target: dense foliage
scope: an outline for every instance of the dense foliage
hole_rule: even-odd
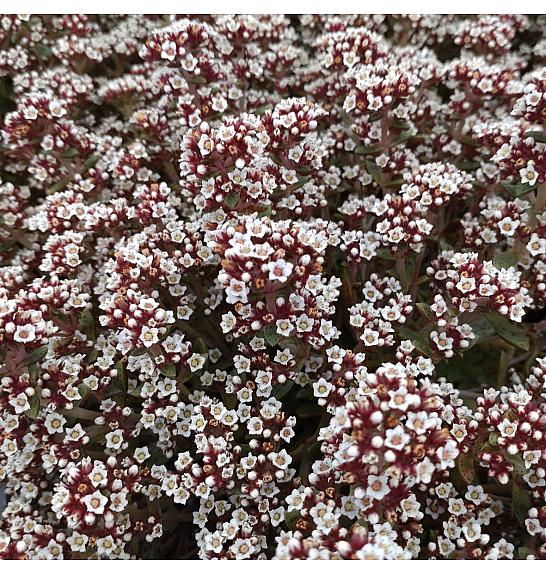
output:
[[[0,19],[0,478],[8,500],[0,521],[1,558],[176,558],[509,559],[546,557],[546,72],[546,20],[528,16],[19,16]]]

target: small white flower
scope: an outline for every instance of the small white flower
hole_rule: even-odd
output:
[[[18,325],[13,336],[15,342],[28,343],[34,341],[36,338],[36,329],[34,325],[30,324],[24,325]]]
[[[89,539],[88,535],[82,534],[76,531],[73,531],[70,537],[67,538],[67,541],[70,546],[71,550],[75,552],[86,552],[86,545]]]
[[[189,358],[187,362],[189,367],[190,367],[191,372],[193,372],[197,371],[202,368],[205,363],[206,359],[206,357],[202,355],[197,353],[193,353]]]
[[[227,297],[226,299],[227,303],[234,304],[239,302],[243,303],[247,303],[248,288],[247,284],[234,278],[233,277],[230,281],[229,285],[226,289],[226,293]]]
[[[381,500],[390,492],[390,488],[388,485],[389,478],[386,476],[369,475],[368,480],[368,486],[366,490],[366,495],[373,499]]]
[[[106,496],[102,495],[100,491],[96,491],[82,498],[81,501],[87,506],[87,511],[96,514],[103,514],[108,500]]]
[[[513,236],[517,228],[518,228],[521,222],[513,220],[509,217],[506,217],[497,223],[501,233],[506,236]]]
[[[14,407],[15,413],[18,414],[22,413],[30,409],[30,404],[28,400],[28,397],[23,391],[16,396],[9,399],[9,404]]]
[[[402,450],[407,443],[409,442],[410,438],[408,434],[406,434],[401,426],[399,426],[392,429],[387,429],[385,434],[386,436],[384,443],[386,447],[398,450]]]
[[[58,413],[54,412],[55,413],[49,413],[45,419],[44,424],[49,434],[60,433],[64,432],[64,425],[66,421],[65,417]]]
[[[331,391],[334,387],[331,383],[327,381],[323,378],[320,378],[319,381],[314,382],[313,385],[314,396],[318,398],[324,398],[328,396]]]
[[[470,501],[477,505],[481,504],[485,500],[486,496],[483,487],[479,485],[477,486],[472,485],[468,485],[467,492],[465,495],[466,500]]]
[[[465,504],[463,500],[459,498],[455,499],[450,497],[448,505],[448,511],[455,516],[459,516],[465,514],[467,511]]]
[[[518,422],[512,422],[507,419],[503,419],[503,421],[496,426],[500,432],[502,437],[513,437],[517,430],[518,426]]]
[[[306,314],[302,314],[296,321],[296,328],[299,333],[309,332],[313,329],[314,319],[310,318]]]
[[[457,289],[463,293],[466,293],[472,291],[476,288],[476,282],[474,278],[472,277],[462,277],[456,285]]]
[[[150,347],[159,341],[158,334],[159,332],[157,328],[151,328],[147,326],[144,326],[139,337],[145,346],[146,347]]]
[[[274,452],[269,454],[268,457],[271,462],[275,466],[280,469],[286,469],[289,465],[292,460],[292,458],[284,448],[279,452]]]
[[[292,332],[293,327],[291,323],[288,319],[281,319],[276,321],[276,333],[282,336],[290,336],[291,330]]]
[[[531,186],[535,185],[538,179],[538,174],[534,167],[534,163],[532,160],[528,162],[526,167],[519,170],[519,173],[521,177],[521,184],[528,184]]]
[[[116,512],[120,512],[124,510],[128,503],[127,498],[127,494],[126,490],[122,490],[118,492],[113,492],[110,496],[110,508]]]
[[[71,441],[78,441],[86,434],[82,427],[80,423],[77,423],[74,427],[68,428],[67,427],[65,431],[66,435],[66,440]]]
[[[280,259],[276,261],[272,261],[267,264],[267,267],[269,271],[269,280],[276,280],[282,283],[286,282],[288,278],[291,274],[293,269],[293,263],[287,262],[283,259]]]
[[[121,448],[123,444],[123,432],[120,428],[116,430],[106,434],[106,447],[110,449],[114,449],[116,450]]]

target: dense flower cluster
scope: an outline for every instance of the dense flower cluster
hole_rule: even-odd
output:
[[[546,22],[535,16],[334,15],[66,16],[4,15],[0,27],[0,491],[0,559],[545,559],[546,553]]]

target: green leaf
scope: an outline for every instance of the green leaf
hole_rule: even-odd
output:
[[[372,158],[367,158],[365,162],[367,172],[379,183],[380,182],[382,173],[380,168]]]
[[[513,465],[515,473],[521,475],[525,474],[527,470],[522,456],[521,454],[511,455],[505,452],[504,455],[505,459]]]
[[[264,329],[264,337],[267,343],[271,346],[275,346],[279,340],[279,336],[276,331],[276,326],[274,325],[267,325]]]
[[[68,148],[70,149],[66,149],[61,155],[61,157],[66,158],[72,158],[78,156],[79,156],[79,152],[77,149],[73,148]]]
[[[311,179],[310,178],[309,176],[303,176],[299,178],[297,183],[295,183],[292,187],[292,191],[294,191],[300,188]]]
[[[106,395],[107,398],[111,398],[121,394],[125,396],[126,388],[125,382],[126,376],[125,363],[121,360],[116,363],[115,368],[117,372],[116,376],[112,380],[107,390]]]
[[[194,76],[192,77],[187,79],[188,83],[193,84],[205,84],[207,83],[207,79],[203,77],[199,76]]]
[[[320,416],[324,413],[324,409],[314,402],[303,401],[298,403],[297,411],[299,416],[302,418]]]
[[[290,530],[296,530],[296,523],[300,516],[300,512],[296,510],[288,512],[286,512],[284,516],[284,520]]]
[[[40,361],[45,358],[48,352],[48,344],[38,348],[31,352],[25,359],[22,364],[22,366],[29,366],[34,364]]]
[[[355,148],[354,153],[357,154],[361,155],[377,153],[381,151],[383,149],[379,146],[366,145],[360,145]]]
[[[533,138],[536,142],[545,143],[546,143],[546,132],[537,130],[535,131],[529,131],[524,134],[525,138],[529,137]]]
[[[531,186],[527,183],[523,184],[512,184],[505,182],[501,182],[501,184],[512,196],[516,197],[520,197],[535,190],[539,186],[537,185]]]
[[[90,390],[88,385],[84,383],[83,383],[78,386],[78,390],[83,400],[89,391]]]
[[[380,248],[376,249],[376,255],[383,259],[392,260],[396,260],[396,256],[392,254],[392,252],[387,248]]]
[[[479,168],[480,167],[480,163],[475,161],[469,160],[464,160],[456,164],[459,169],[466,171],[473,171]]]
[[[240,197],[238,193],[229,193],[224,199],[224,203],[233,210],[236,207],[239,202]]]
[[[59,181],[54,184],[47,190],[47,194],[50,195],[54,194],[62,190],[66,187],[69,182],[69,179],[64,179]]]
[[[193,344],[193,351],[204,355],[208,355],[208,347],[203,338],[200,337],[199,336]]]
[[[483,338],[492,336],[495,332],[493,328],[490,324],[485,317],[480,317],[478,320],[470,321],[470,325],[476,337],[476,342]]]
[[[131,352],[131,355],[134,356],[140,356],[145,354],[146,352],[147,354],[147,349],[144,345],[143,347],[138,348]]]
[[[468,453],[461,453],[457,460],[457,467],[463,480],[468,484],[472,483],[475,475],[474,462],[473,456]]]
[[[499,254],[495,256],[493,260],[493,264],[499,269],[503,268],[516,267],[520,259],[520,255],[514,251],[506,251]]]
[[[486,319],[497,334],[509,343],[525,351],[529,351],[529,340],[525,333],[516,324],[505,317],[494,312],[491,312],[486,315]]]
[[[399,334],[401,338],[406,340],[410,340],[418,351],[426,356],[431,357],[435,355],[429,344],[427,335],[421,332],[415,332],[403,326],[398,329]]]
[[[38,415],[40,408],[40,399],[39,394],[37,391],[31,398],[29,402],[30,404],[30,408],[26,413],[27,416],[32,419],[35,419]]]
[[[531,499],[528,493],[518,485],[519,484],[514,483],[512,493],[512,509],[515,516],[520,523],[524,523],[527,517],[528,510],[533,506]]]
[[[261,203],[260,208],[261,209],[258,213],[258,217],[267,217],[271,216],[273,212],[271,204],[266,205]]]
[[[275,398],[280,399],[286,395],[292,388],[294,385],[294,380],[290,380],[285,383],[280,385],[276,385],[273,390],[271,395],[275,397]]]
[[[82,172],[85,172],[90,169],[97,163],[98,159],[99,159],[97,155],[90,155],[85,162],[82,167]]]
[[[497,346],[483,344],[479,345],[474,345],[468,349],[461,355],[456,355],[448,360],[439,362],[436,367],[436,372],[439,377],[444,377],[457,388],[464,389],[472,389],[478,387],[495,387],[497,382],[497,373],[501,349]]]
[[[390,147],[395,146],[400,144],[407,140],[411,137],[411,131],[407,130],[402,132],[391,142]]]
[[[522,560],[526,560],[528,556],[534,556],[534,553],[530,548],[526,547],[519,547],[517,551],[518,557]]]
[[[176,367],[174,363],[167,363],[160,370],[162,374],[171,379],[172,379],[176,378]]]
[[[427,303],[426,303],[421,302],[416,304],[416,306],[420,313],[428,320],[434,323],[438,322],[437,321],[437,318],[432,311],[430,307]]]
[[[48,59],[52,54],[52,53],[51,49],[47,46],[42,44],[38,44],[33,47],[35,53],[38,57],[39,59],[44,60]]]

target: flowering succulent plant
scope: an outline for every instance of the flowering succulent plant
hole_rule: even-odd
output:
[[[534,16],[305,15],[5,16],[0,25],[0,487],[6,499],[0,517],[0,559],[544,559],[546,548],[546,21]]]

